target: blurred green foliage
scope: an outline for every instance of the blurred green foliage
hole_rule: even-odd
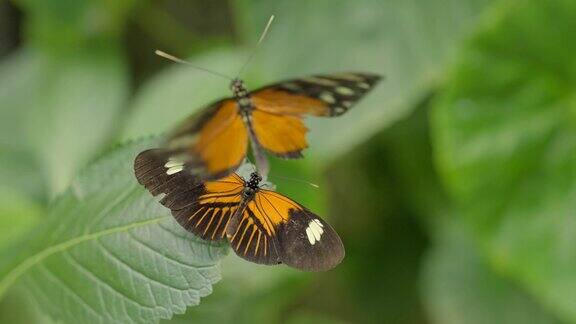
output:
[[[0,55],[0,268],[0,323],[47,322],[141,322],[172,318],[170,322],[233,323],[544,323],[576,322],[576,239],[575,64],[576,4],[573,0],[358,0],[245,0],[143,1],[68,0],[62,1],[18,0],[0,3]],[[186,116],[229,92],[227,81],[153,56],[156,47],[187,58],[199,66],[234,75],[246,57],[270,13],[278,18],[244,77],[251,88],[280,79],[313,73],[348,70],[382,73],[387,79],[352,111],[337,119],[308,119],[311,145],[302,161],[272,160],[272,175],[300,178],[319,184],[320,190],[295,182],[271,178],[279,190],[327,218],[343,238],[347,252],[345,262],[326,274],[303,273],[284,267],[257,266],[225,253],[227,247],[208,245],[181,230],[162,207],[135,183],[131,170],[133,156]]]
[[[572,55],[576,50],[572,37],[576,31],[576,1],[555,1],[551,2],[527,1],[508,4],[493,11],[482,25],[482,31],[475,36],[463,52],[453,74],[453,80],[434,108],[436,143],[439,165],[466,221],[475,231],[490,262],[500,271],[514,277],[564,317],[576,321],[576,248],[576,229],[574,225],[576,213],[576,142],[575,95],[576,65]]]

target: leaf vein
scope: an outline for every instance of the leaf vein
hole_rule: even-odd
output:
[[[127,231],[134,228],[151,224],[157,223],[164,219],[168,218],[170,216],[162,216],[156,218],[150,219],[121,226],[107,229],[97,232],[83,235],[49,247],[34,255],[26,259],[15,267],[0,280],[0,296],[2,296],[11,285],[22,275],[31,268],[44,260],[51,255],[64,251],[84,242],[96,239],[102,236]]]
[[[73,298],[78,300],[81,305],[99,318],[102,316],[85,300],[71,288],[68,285],[65,280],[59,277],[52,271],[44,265],[40,265],[38,268],[40,273],[44,273],[46,277],[50,278],[58,284],[65,288],[64,291],[67,291]]]
[[[197,265],[186,263],[180,260],[178,260],[166,254],[161,253],[161,252],[156,250],[143,241],[131,232],[128,232],[128,233],[134,241],[146,249],[156,254],[161,256],[166,259],[179,265],[181,265],[189,268],[195,270],[202,270],[200,269],[208,270],[212,269],[216,266],[214,265]]]
[[[132,271],[138,275],[146,280],[148,280],[170,289],[179,290],[177,291],[187,292],[186,288],[173,287],[146,275],[142,272],[134,268],[123,260],[104,245],[100,240],[96,240],[97,244],[102,250],[102,251],[128,272]]]
[[[132,298],[126,295],[106,281],[96,275],[93,271],[89,270],[86,266],[76,259],[75,266],[88,277],[90,278],[98,284],[99,284],[115,294],[121,296],[122,300],[126,300],[131,302],[143,308],[155,310],[155,307],[143,304]]]

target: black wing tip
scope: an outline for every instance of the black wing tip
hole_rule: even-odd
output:
[[[289,243],[289,246],[283,246],[283,252],[281,258],[284,264],[302,271],[313,272],[320,272],[332,270],[343,261],[345,254],[344,246],[340,238],[333,228],[326,222],[310,211],[305,208],[301,210],[292,210],[290,216],[291,221],[283,224],[283,228],[279,232],[283,233],[281,242]],[[310,231],[311,225],[317,226],[316,231],[320,229],[320,233],[316,232],[317,236],[313,237]]]
[[[135,166],[139,163],[149,162],[153,161],[157,161],[166,157],[170,155],[170,153],[168,150],[160,148],[151,148],[140,152],[135,158]]]
[[[361,75],[370,86],[372,88],[377,84],[382,81],[385,80],[385,76],[373,73],[359,73],[357,74]]]
[[[374,74],[373,73],[372,77],[371,77],[374,83],[375,84],[380,82],[386,80],[386,77],[382,75]]]
[[[156,168],[160,166],[162,157],[167,154],[164,150],[160,149],[148,149],[141,152],[135,157],[133,167],[135,174],[137,179],[140,184],[145,185],[145,181],[144,176]]]

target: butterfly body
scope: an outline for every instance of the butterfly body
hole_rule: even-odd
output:
[[[249,91],[246,88],[243,81],[237,78],[232,80],[230,88],[231,88],[234,97],[238,105],[238,112],[243,116],[248,116],[252,109],[253,109],[253,105],[251,100]]]
[[[379,82],[380,76],[367,73],[341,73],[337,74],[318,75],[283,81],[249,92],[241,79],[234,79],[231,83],[232,97],[219,100],[209,106],[199,114],[184,121],[169,137],[166,145],[174,154],[183,155],[188,158],[183,168],[191,170],[205,180],[216,179],[229,174],[239,166],[246,156],[250,144],[256,157],[266,152],[281,158],[302,158],[302,151],[308,147],[306,136],[308,130],[303,121],[304,116],[332,117],[339,116],[347,111]]]
[[[231,240],[236,232],[238,231],[238,227],[240,223],[242,215],[244,212],[249,202],[253,200],[256,194],[260,188],[259,185],[262,178],[259,174],[254,172],[250,175],[250,180],[246,183],[242,192],[242,198],[236,211],[232,214],[230,219],[226,227],[226,234],[228,239]]]
[[[137,180],[155,196],[163,194],[161,203],[171,210],[172,214],[181,226],[202,238],[211,241],[227,240],[238,256],[255,263],[272,265],[282,263],[298,269],[309,271],[322,271],[331,269],[341,262],[344,256],[344,250],[341,240],[333,229],[326,222],[309,210],[291,199],[276,192],[263,188],[261,184],[262,178],[258,173],[253,173],[247,181],[234,173],[224,178],[213,181],[204,181],[175,165],[176,163],[164,150],[154,149],[141,152],[135,160],[134,168]]]

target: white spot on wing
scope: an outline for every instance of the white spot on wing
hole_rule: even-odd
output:
[[[167,169],[166,173],[167,175],[171,175],[179,172],[183,170],[184,166],[184,161],[179,159],[175,157],[171,157],[164,165]]]
[[[336,101],[335,97],[329,92],[322,92],[319,97],[322,100],[330,104],[334,104]]]
[[[174,160],[170,159],[164,166],[167,168],[171,168],[177,166],[181,166],[183,165],[183,161]]]
[[[332,76],[337,78],[352,81],[361,81],[365,80],[361,77],[355,74],[349,73],[340,73],[336,74],[333,74]]]
[[[358,87],[362,88],[363,89],[369,89],[370,87],[370,85],[368,83],[364,82],[360,82],[359,84],[358,82]]]
[[[311,220],[306,229],[306,233],[309,241],[311,245],[314,245],[316,242],[320,241],[321,237],[324,232],[323,228],[323,224],[317,219],[312,219],[314,220]]]
[[[309,241],[311,245],[314,245],[315,243],[315,238],[310,228],[311,227],[307,227],[306,229],[306,233]]]
[[[179,166],[175,166],[168,168],[168,170],[166,172],[167,175],[171,175],[179,172],[183,170],[184,167],[181,165]]]
[[[347,87],[339,86],[341,87],[336,87],[335,90],[337,93],[348,96],[354,95],[356,93],[353,90]]]
[[[338,85],[338,82],[331,80],[323,78],[317,77],[307,77],[300,79],[302,80],[309,83],[312,83],[320,85],[325,86],[333,87]]]
[[[345,108],[338,106],[337,106],[333,108],[335,113],[338,115],[343,113],[347,110]]]

